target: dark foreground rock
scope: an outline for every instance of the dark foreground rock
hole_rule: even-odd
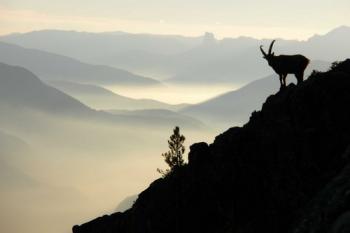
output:
[[[199,143],[192,145],[189,157],[189,164],[180,168],[164,179],[159,179],[152,183],[148,189],[141,193],[132,208],[123,213],[118,213],[98,218],[92,221],[72,228],[74,233],[207,233],[252,233],[258,232],[281,233],[285,232],[302,233],[331,233],[350,232],[350,105],[350,59],[325,73],[315,73],[306,81],[299,86],[291,85],[266,100],[261,111],[253,113],[249,122],[241,128],[235,127],[216,137],[214,144]]]

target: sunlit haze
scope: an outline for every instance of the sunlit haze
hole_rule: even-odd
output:
[[[58,29],[99,32],[104,31],[123,31],[135,33],[176,34],[191,36],[198,36],[207,31],[213,32],[218,38],[229,37],[235,37],[243,35],[259,38],[266,38],[277,37],[295,39],[306,39],[315,34],[322,34],[333,28],[350,21],[350,16],[347,12],[350,8],[350,2],[346,0],[322,1],[312,0],[308,1],[296,0],[289,0],[281,2],[277,0],[260,1],[256,0],[246,1],[241,0],[235,1],[222,0],[216,1],[183,0],[119,1],[107,0],[102,2],[92,0],[86,1],[82,0],[72,1],[64,0],[60,1],[22,0],[1,0],[0,5],[0,34],[7,34],[17,32],[25,32],[44,29]]]
[[[225,85],[210,85],[212,86],[204,85],[167,85],[155,87],[143,88],[135,88],[116,86],[106,86],[106,88],[116,93],[129,97],[139,99],[149,99],[149,98],[168,103],[173,104],[182,104],[180,103],[196,104],[204,101],[219,95],[223,93],[237,89],[238,87],[231,84]]]
[[[347,71],[344,67],[330,75],[331,80],[313,89],[313,84],[324,78],[322,72],[334,71],[337,62],[350,58],[350,0],[101,0],[0,0],[0,233],[70,233],[74,225],[80,225],[97,217],[130,209],[138,195],[151,185],[151,191],[146,191],[134,206],[146,209],[146,227],[138,227],[127,221],[142,218],[132,209],[118,227],[130,226],[149,232],[166,229],[179,218],[206,224],[200,216],[205,214],[211,222],[219,221],[225,229],[219,231],[208,229],[199,232],[235,232],[230,221],[241,213],[230,208],[229,202],[242,205],[243,216],[259,215],[246,221],[246,225],[236,232],[253,232],[254,227],[275,222],[265,221],[264,210],[277,217],[280,213],[266,208],[273,206],[286,210],[301,203],[297,200],[280,207],[272,201],[280,194],[288,199],[299,198],[305,201],[306,191],[319,191],[320,185],[317,189],[299,185],[321,174],[323,180],[332,178],[311,162],[316,158],[325,161],[321,155],[329,150],[327,136],[336,145],[344,143],[337,153],[346,148],[345,143],[349,136],[335,130],[350,127],[337,124],[337,116],[347,122],[348,116],[332,110],[346,107],[349,91],[339,84]],[[165,216],[160,222],[172,222],[165,228],[157,228],[154,216],[148,215],[148,210],[155,210],[156,216]],[[190,211],[205,208],[203,213],[187,215],[176,211],[191,205],[194,199],[196,204]],[[245,189],[254,193],[253,197],[241,203],[231,198],[234,194],[245,198]],[[309,169],[310,179],[305,179],[294,167]],[[274,175],[273,170],[285,175],[294,170],[289,181]],[[294,151],[306,151],[307,163],[303,162],[303,154],[293,159]],[[170,179],[160,179],[165,175],[156,169],[170,169]],[[260,195],[259,184],[272,195]],[[331,162],[330,168],[346,162],[342,160]],[[167,203],[161,208],[177,207],[158,211],[158,203]],[[282,195],[281,189],[299,193]],[[237,187],[233,193],[220,193],[231,189],[226,187]],[[325,151],[314,149],[319,144],[323,144]],[[176,232],[196,232],[187,230],[176,229]],[[87,232],[105,232],[97,228]],[[331,83],[338,84],[332,93]],[[253,211],[259,205],[263,211]],[[159,191],[160,199],[152,194]],[[340,101],[333,104],[333,96]],[[166,191],[170,186],[174,193]],[[192,189],[199,193],[186,192]],[[129,232],[119,229],[114,232]],[[332,106],[328,113],[326,106]]]

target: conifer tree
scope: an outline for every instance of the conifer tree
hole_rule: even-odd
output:
[[[173,135],[171,135],[169,140],[168,141],[168,146],[170,150],[167,152],[162,154],[162,156],[169,167],[169,168],[165,170],[165,171],[158,168],[157,171],[163,175],[163,177],[164,177],[170,173],[177,167],[183,166],[185,163],[183,157],[183,155],[185,151],[185,147],[183,144],[185,140],[185,136],[180,134],[180,127],[176,126],[173,131]]]

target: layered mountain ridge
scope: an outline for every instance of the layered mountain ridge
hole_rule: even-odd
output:
[[[160,36],[154,35],[139,35],[124,33],[89,33],[69,31],[49,30],[40,31],[21,34],[14,34],[0,37],[1,41],[26,47],[64,55],[92,64],[102,64],[129,71],[134,73],[164,81],[168,84],[221,84],[225,85],[229,84],[240,85],[246,84],[254,80],[258,77],[263,77],[271,74],[271,70],[261,59],[260,45],[268,46],[273,38],[260,40],[247,37],[216,39],[213,34],[209,33],[199,37]],[[304,41],[278,39],[273,50],[276,54],[293,54],[302,53],[311,60],[319,60],[330,61],[347,59],[350,50],[348,43],[350,36],[350,27],[343,26],[330,31],[323,35],[316,36]],[[90,68],[88,73],[84,72],[85,76],[91,76],[92,72]],[[106,71],[101,74],[105,75],[112,72],[101,69]]]
[[[35,49],[29,49],[19,46],[2,42],[0,42],[0,62],[11,65],[20,66],[32,71],[42,79],[45,80],[54,80],[75,81],[84,83],[97,84],[116,85],[145,86],[160,85],[160,82],[149,78],[133,74],[127,71],[103,65],[96,65],[80,62],[80,61],[69,57]]]
[[[303,84],[296,86],[292,84],[275,94],[268,97],[261,111],[253,112],[248,123],[241,127],[234,127],[219,135],[211,146],[204,142],[191,145],[188,165],[179,168],[165,178],[154,181],[146,190],[141,193],[131,209],[124,212],[104,216],[73,228],[73,233],[113,233],[201,232],[234,233],[269,232],[273,233],[290,232],[306,233],[347,232],[350,228],[349,224],[350,202],[350,174],[349,170],[350,142],[350,58],[324,73],[314,72]]]

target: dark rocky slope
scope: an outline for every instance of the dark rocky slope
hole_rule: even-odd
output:
[[[152,183],[148,189],[141,193],[132,208],[124,212],[101,217],[80,226],[73,226],[73,233],[166,233],[179,232],[242,233],[265,232],[273,233],[294,232],[302,233],[349,232],[350,210],[350,92],[350,59],[325,73],[315,73],[306,81],[299,86],[291,85],[266,100],[261,111],[253,113],[248,123],[241,128],[235,127],[218,136],[213,144],[200,143],[192,145],[189,157],[189,164],[180,168],[164,179],[159,179]]]

